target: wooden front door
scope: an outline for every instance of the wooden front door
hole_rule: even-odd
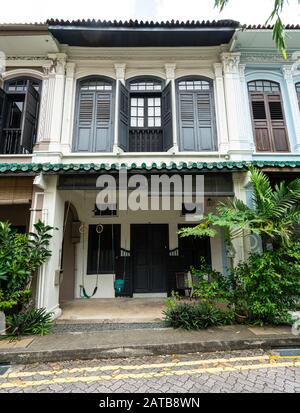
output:
[[[166,274],[167,270],[166,266],[169,248],[168,238],[168,225],[164,224],[146,224],[137,224],[131,226],[131,250],[133,262],[133,293],[157,293],[166,292],[167,288],[166,283]]]

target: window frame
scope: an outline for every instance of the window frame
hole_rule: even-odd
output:
[[[179,152],[188,152],[183,149],[182,126],[181,127],[180,95],[186,93],[193,93],[195,96],[197,93],[210,94],[211,112],[211,119],[213,142],[213,148],[209,151],[197,148],[191,152],[218,152],[218,140],[217,117],[215,97],[214,79],[210,78],[206,76],[198,75],[188,75],[177,78],[175,82],[176,104],[177,125],[175,126],[177,129]],[[180,90],[179,85],[181,81],[195,81],[199,80],[208,82],[211,87],[207,90]],[[196,113],[196,109],[194,106],[194,113]],[[200,139],[197,139],[198,144]],[[197,122],[198,124],[198,119],[195,119]]]
[[[156,76],[134,76],[136,77],[130,78],[126,81],[126,85],[128,89],[129,93],[129,130],[163,130],[163,118],[162,97],[162,93],[165,87],[166,82],[162,79]],[[131,108],[132,110],[131,101],[134,98],[139,99],[139,98],[144,100],[143,113],[144,127],[134,126],[131,125]],[[155,116],[148,116],[148,98],[160,98],[160,116],[161,126],[149,126],[149,117],[153,117],[155,122]],[[131,90],[131,84],[134,83],[152,81],[150,80],[160,83],[162,89],[158,90]],[[138,116],[132,116],[134,117],[139,118]],[[152,107],[155,108],[155,106]]]
[[[247,81],[247,89],[250,109],[251,119],[255,149],[257,153],[288,153],[291,151],[290,144],[288,127],[286,115],[285,113],[284,102],[281,85],[279,81],[267,79],[258,78]],[[285,131],[286,131],[287,147],[288,149],[284,151],[280,151],[276,150],[275,145],[274,133],[273,130],[276,129],[272,123],[272,121],[276,121],[276,119],[272,119],[272,116],[270,110],[270,101],[268,97],[270,95],[275,97],[279,97],[278,103],[280,102]],[[262,121],[265,120],[267,125],[269,143],[270,147],[269,151],[258,150],[257,146],[256,137],[256,129],[258,129],[255,124],[255,121]],[[277,91],[259,91],[261,90],[253,91],[249,91],[249,84],[254,82],[267,82],[272,83],[277,85],[279,90]],[[253,111],[253,102],[264,102],[264,107],[266,118],[264,119],[255,119]],[[253,95],[260,95],[264,96],[261,99],[253,100]]]
[[[4,130],[19,130],[21,134],[21,141],[24,130],[24,121],[26,121],[27,108],[26,103],[28,96],[28,87],[31,81],[38,85],[38,88],[32,85],[35,92],[38,95],[36,101],[35,124],[33,134],[31,137],[31,146],[30,150],[24,146],[20,145],[25,154],[32,154],[34,146],[37,142],[40,117],[40,113],[42,96],[43,80],[33,76],[20,75],[16,75],[8,78],[4,80],[3,89],[5,93],[6,97],[6,104],[4,108],[4,122],[1,128],[0,134]],[[9,117],[11,113],[12,107],[12,103],[18,99],[18,97],[23,101],[23,105],[19,128],[11,128],[7,125],[9,125]],[[9,90],[9,84],[13,82],[17,82],[19,81],[23,81],[26,89],[20,90]]]
[[[16,91],[11,91],[7,88],[9,88],[9,83],[14,81],[25,80],[28,84],[28,80],[29,81],[35,82],[39,84],[39,87],[37,91],[38,92],[40,97],[40,102],[41,100],[42,87],[43,81],[40,79],[36,78],[32,76],[16,76],[5,80],[4,83],[4,90],[7,95],[26,95],[27,91],[28,90]]]
[[[111,234],[111,226],[115,227],[114,231],[118,232],[116,234],[114,233],[115,250],[114,253],[115,263],[113,264],[111,269],[105,269],[101,271],[101,266],[103,269],[103,265],[99,264],[99,275],[114,274],[113,272],[116,268],[116,261],[121,249],[121,224],[109,223],[104,223],[106,224],[101,224],[104,228],[107,227]],[[86,266],[86,275],[97,275],[97,268],[93,268],[92,255],[93,257],[92,249],[90,249],[91,241],[91,230],[96,228],[98,224],[89,224],[88,229],[88,237],[86,257],[87,257]],[[98,240],[96,234],[95,238],[95,242],[91,245],[95,245],[96,252],[98,248]],[[101,238],[100,240],[100,251],[101,249]],[[115,243],[119,241],[119,246]],[[96,231],[95,232],[93,235],[95,235]],[[109,261],[112,263],[112,260]]]
[[[84,77],[77,79],[76,83],[76,87],[75,100],[73,129],[72,150],[73,153],[111,153],[113,149],[114,139],[115,117],[116,93],[116,79],[103,75],[89,75]],[[111,95],[111,117],[110,146],[108,151],[103,152],[99,152],[93,151],[93,147],[88,151],[81,151],[77,149],[79,134],[79,127],[80,105],[80,101],[81,89],[80,85],[85,82],[93,79],[97,79],[111,83],[113,89],[109,90],[103,90],[97,91],[90,90],[85,90],[82,92],[90,93],[94,93],[94,99],[97,93],[101,93],[105,94],[110,93]],[[93,121],[93,130],[96,124],[96,119],[94,116]],[[90,143],[90,147],[94,142],[95,135],[93,135],[92,143]]]

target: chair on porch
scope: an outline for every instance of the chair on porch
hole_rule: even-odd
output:
[[[184,290],[186,296],[190,298],[192,298],[193,294],[193,280],[194,282],[192,275],[190,271],[186,272],[180,272],[175,274],[176,280],[176,286],[177,290]]]

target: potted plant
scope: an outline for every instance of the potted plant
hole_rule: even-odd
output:
[[[243,324],[247,321],[249,317],[249,313],[246,301],[244,299],[240,298],[238,298],[234,304],[235,320],[238,324]]]

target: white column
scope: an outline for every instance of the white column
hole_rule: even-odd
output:
[[[292,117],[292,120],[294,128],[296,141],[292,151],[296,152],[300,152],[300,113],[297,95],[296,91],[295,84],[293,77],[293,66],[283,66],[282,69],[287,89],[290,105]]]
[[[244,135],[246,129],[243,124],[245,115],[245,108],[244,95],[242,91],[239,68],[240,57],[240,53],[222,53],[221,58],[222,58],[224,75],[226,108],[228,125],[229,141],[229,150],[231,154],[238,154],[236,155],[240,160],[240,154],[252,154],[253,150],[253,146],[248,135]]]
[[[235,251],[234,264],[235,266],[240,262],[246,259],[251,249],[250,242],[250,238],[244,230],[240,236],[236,237],[232,240],[233,247]],[[249,184],[249,180],[250,176],[249,172],[236,172],[232,174],[234,190],[235,197],[241,200],[247,205],[247,185]]]
[[[250,145],[250,149],[254,151],[255,147],[253,131],[251,115],[249,101],[248,87],[245,75],[246,64],[240,64],[239,67],[240,78],[241,90],[241,95],[243,107],[243,112],[242,125],[243,135]]]
[[[173,147],[168,151],[171,152],[178,152],[179,150],[178,137],[178,128],[177,130],[178,124],[177,116],[176,103],[176,87],[175,83],[176,71],[176,64],[165,64],[165,68],[166,78],[167,83],[171,82],[172,100],[172,119],[173,141]]]
[[[58,317],[61,313],[61,309],[59,307],[59,274],[61,261],[63,233],[64,209],[64,202],[59,191],[57,189],[58,176],[47,176],[45,178],[47,185],[44,192],[43,213],[43,222],[57,229],[53,229],[53,236],[50,242],[49,248],[52,254],[46,263],[42,267],[39,272],[37,306],[39,307],[43,307],[54,313],[54,318]]]
[[[75,72],[75,63],[66,63],[66,75],[64,97],[63,119],[62,124],[61,145],[70,153],[72,146],[72,131],[73,133],[72,123],[74,108],[74,100],[73,102],[75,84],[75,80],[74,76]]]
[[[218,148],[220,153],[227,153],[229,149],[229,141],[227,120],[225,100],[224,87],[223,72],[221,63],[214,64],[215,80],[216,111],[217,129],[218,135]]]
[[[66,54],[62,53],[48,55],[49,58],[53,60],[53,66],[50,77],[52,81],[54,77],[55,86],[54,84],[52,114],[50,132],[50,144],[53,150],[60,150],[59,145],[61,140],[62,124],[63,114],[64,100],[65,78]]]
[[[43,68],[44,77],[42,85],[42,90],[40,107],[37,138],[37,144],[34,151],[44,150],[48,150],[49,145],[51,124],[53,102],[53,98],[55,83],[55,77],[54,73],[51,73],[51,63],[49,59],[49,63],[45,64]]]
[[[115,64],[116,81],[115,102],[114,124],[114,137],[113,150],[114,154],[120,153],[123,150],[118,146],[119,140],[119,117],[120,109],[119,105],[120,99],[120,88],[119,81],[120,81],[125,85],[126,64],[122,63],[124,64]]]

